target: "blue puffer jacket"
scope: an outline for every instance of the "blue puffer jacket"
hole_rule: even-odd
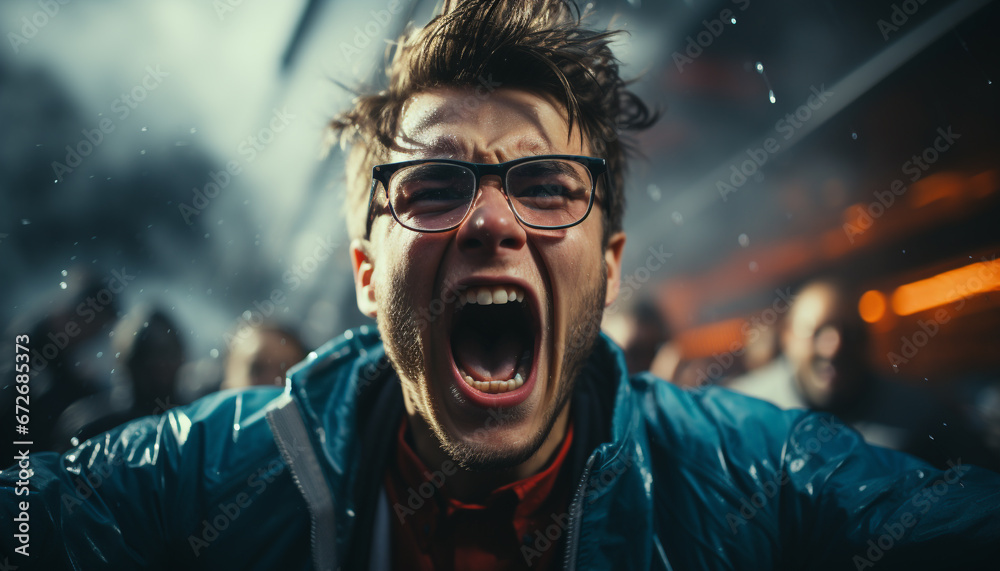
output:
[[[577,474],[573,501],[567,514],[553,514],[551,526],[521,547],[526,563],[546,549],[558,549],[567,569],[998,569],[1000,560],[1000,475],[955,460],[945,472],[905,455],[866,445],[857,433],[830,416],[779,410],[767,404],[717,388],[688,392],[645,374],[626,378],[621,352],[601,336],[579,380],[573,402],[574,426],[586,448],[570,462]],[[28,531],[23,534],[6,522],[0,541],[4,557],[19,569],[365,569],[388,565],[389,520],[393,515],[380,486],[403,412],[401,393],[375,330],[361,327],[326,345],[317,356],[296,368],[286,388],[220,393],[168,413],[135,421],[86,442],[61,457],[51,453],[30,454],[30,487],[18,487],[19,466],[0,472],[0,518]]]

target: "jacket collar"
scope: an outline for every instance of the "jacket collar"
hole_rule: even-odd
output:
[[[328,482],[335,502],[338,553],[347,555],[340,561],[345,564],[361,563],[367,557],[373,509],[392,444],[393,429],[403,412],[402,394],[394,371],[387,358],[377,328],[362,325],[327,343],[289,372],[286,390],[297,403]],[[579,480],[575,496],[584,514],[615,487],[624,466],[630,467],[631,448],[641,412],[633,402],[633,389],[628,381],[623,353],[605,335],[600,334],[579,377],[573,398],[575,425],[594,427],[590,432],[575,439],[580,445],[569,460],[573,465],[574,480]],[[573,542],[573,534],[568,532],[567,540]],[[588,422],[579,422],[581,415]]]

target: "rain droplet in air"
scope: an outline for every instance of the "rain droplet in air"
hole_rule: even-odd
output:
[[[736,18],[731,18],[731,22],[734,26],[737,22]]]
[[[762,62],[758,61],[755,65],[755,68],[758,74],[764,79],[765,85],[768,89],[768,96],[769,100],[772,104],[776,103],[776,97],[765,72],[764,67]]]
[[[64,290],[67,289],[68,285],[67,282],[63,281],[59,283],[60,288]]]
[[[61,275],[64,276],[68,276],[68,271],[64,269],[64,270],[61,271]]]
[[[738,236],[738,242],[740,246],[745,248],[748,247],[749,243],[749,238],[747,234],[743,233]]]

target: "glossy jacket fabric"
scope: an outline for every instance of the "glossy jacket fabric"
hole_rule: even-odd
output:
[[[857,433],[830,416],[777,409],[760,401],[715,388],[689,392],[645,374],[626,378],[621,352],[602,335],[587,365],[591,376],[610,390],[608,440],[589,453],[569,511],[554,518],[553,542],[528,544],[527,549],[560,549],[567,568],[584,569],[997,569],[1000,558],[1000,475],[956,462],[943,472],[911,457],[866,445]],[[3,556],[20,569],[247,569],[378,568],[385,560],[387,519],[394,510],[378,498],[393,435],[403,414],[401,393],[374,329],[348,331],[294,371],[287,388],[217,393],[188,406],[132,422],[86,442],[61,457],[51,453],[31,454],[30,495],[17,497],[18,466],[0,473],[0,518],[9,523],[19,514],[18,501],[30,502],[29,559],[13,553],[21,543],[7,523],[0,539]]]

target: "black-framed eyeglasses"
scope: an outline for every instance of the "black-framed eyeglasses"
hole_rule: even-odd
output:
[[[536,155],[496,164],[474,163],[449,159],[423,159],[373,166],[365,237],[369,235],[375,216],[374,203],[379,184],[384,191],[390,213],[400,225],[414,231],[430,233],[449,231],[457,227],[466,219],[479,193],[482,176],[497,175],[502,181],[502,192],[516,218],[525,226],[538,229],[563,229],[579,224],[589,215],[594,203],[597,178],[606,172],[606,161],[600,158],[572,155]]]

